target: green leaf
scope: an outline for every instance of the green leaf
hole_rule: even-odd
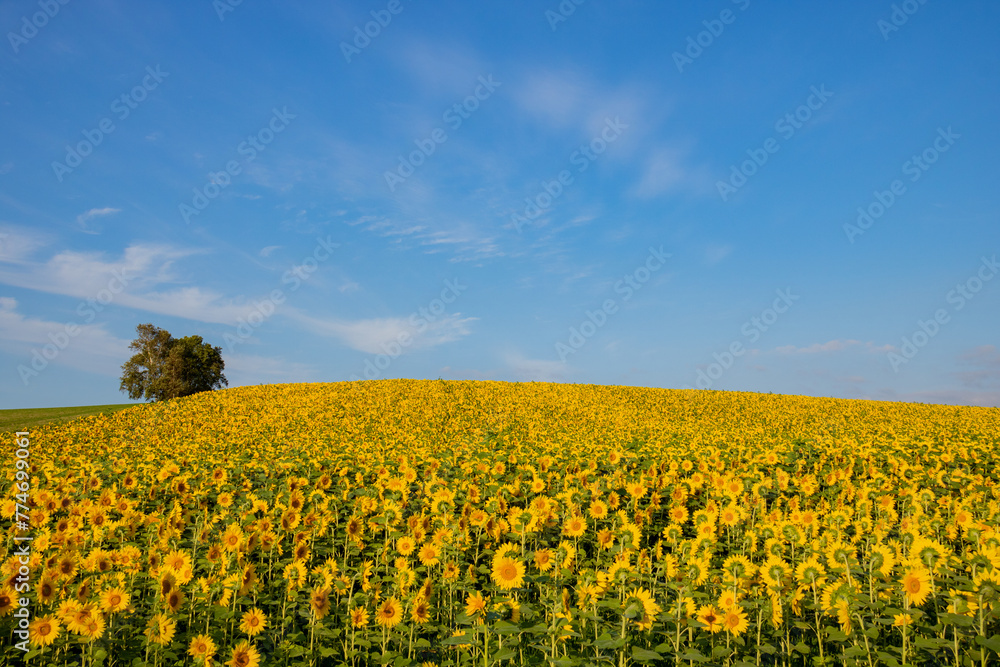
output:
[[[976,641],[980,646],[984,646],[996,653],[1000,654],[1000,635],[994,635],[988,638],[980,636],[976,636]]]
[[[507,621],[501,620],[495,623],[493,627],[493,633],[500,635],[509,635],[521,632],[521,628]]]
[[[938,619],[947,624],[962,627],[969,627],[974,625],[974,620],[970,617],[963,615],[948,613],[939,613]]]
[[[640,662],[657,660],[662,660],[663,656],[658,652],[634,646],[632,648],[632,655],[633,659]]]
[[[838,628],[826,628],[825,630],[828,638],[833,641],[845,641],[849,638],[845,633]]]
[[[440,643],[444,645],[467,645],[475,642],[475,636],[470,633],[460,636],[449,637]]]
[[[498,661],[504,661],[509,660],[517,656],[517,652],[509,648],[505,648],[492,657]]]
[[[705,656],[696,649],[688,649],[685,653],[680,656],[681,660],[699,662],[706,662],[709,658]]]
[[[305,649],[302,646],[294,645],[289,648],[287,655],[290,657],[297,657],[302,655],[305,653]]]
[[[801,642],[792,647],[793,649],[803,654],[807,654],[811,652],[811,647],[803,642]]]
[[[605,631],[596,641],[592,642],[592,646],[597,649],[617,649],[624,645],[624,638],[615,638]]]
[[[899,667],[898,661],[891,655],[882,651],[878,651],[877,655],[883,662],[891,667]]]
[[[712,652],[712,657],[715,659],[722,658],[732,654],[733,650],[725,646],[716,646]]]

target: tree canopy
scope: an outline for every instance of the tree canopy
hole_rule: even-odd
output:
[[[137,326],[137,338],[128,346],[136,352],[122,367],[120,391],[127,392],[130,398],[157,401],[186,396],[227,386],[228,382],[223,373],[225,365],[221,355],[221,347],[214,347],[204,342],[201,336],[194,335],[176,339],[168,332],[151,324],[141,324]]]

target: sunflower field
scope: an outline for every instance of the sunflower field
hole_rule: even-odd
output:
[[[4,664],[63,665],[538,665],[1000,665],[1000,409],[721,392],[529,383],[388,380],[350,383],[266,385],[211,392],[4,435],[7,490],[0,507],[4,541],[0,549],[0,659]]]

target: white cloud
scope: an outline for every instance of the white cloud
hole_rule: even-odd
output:
[[[648,156],[641,179],[632,190],[633,195],[644,198],[654,197],[670,191],[680,186],[686,178],[686,173],[682,163],[682,157],[679,151],[666,149],[661,149]]]
[[[224,354],[225,368],[224,373],[231,387],[260,384],[270,382],[302,382],[311,380],[314,376],[315,370],[312,366],[296,362],[289,362],[283,359],[255,355],[239,354]]]
[[[731,245],[711,245],[706,249],[705,258],[708,265],[715,265],[730,255],[733,249]]]
[[[22,359],[19,363],[30,368],[32,361],[32,349],[42,354],[44,346],[49,345],[59,351],[51,359],[45,358],[50,364],[67,366],[81,370],[113,376],[120,374],[120,366],[129,358],[128,341],[113,336],[101,325],[77,324],[74,335],[68,334],[66,323],[27,317],[19,312],[16,300],[8,297],[0,297],[0,346],[4,351]]]
[[[564,382],[568,375],[568,368],[566,364],[555,360],[526,358],[518,353],[510,353],[505,356],[505,363],[507,368],[518,381]]]
[[[863,342],[852,339],[837,339],[822,343],[815,343],[809,346],[799,347],[792,345],[778,347],[773,350],[775,353],[784,355],[830,353],[843,351],[847,349],[862,346],[868,352],[887,352],[893,349],[892,345],[877,346],[870,342]]]
[[[87,233],[94,234],[99,233],[95,230],[89,229],[87,223],[94,218],[115,214],[121,211],[121,209],[108,207],[102,208],[94,208],[89,210],[84,213],[77,216],[76,220],[82,230]]]
[[[470,324],[478,318],[464,317],[457,313],[441,317],[431,322],[418,317],[402,318],[376,318],[353,321],[316,318],[297,311],[289,311],[289,316],[298,321],[315,333],[334,337],[350,348],[370,354],[385,353],[384,345],[399,341],[401,334],[410,336],[411,341],[406,350],[429,348],[458,340],[471,333]]]
[[[31,229],[9,224],[0,224],[0,262],[16,264],[27,264],[31,255],[37,250],[51,243],[52,239],[51,235]]]
[[[204,252],[196,249],[183,249],[165,245],[137,244],[127,247],[121,258],[111,262],[101,253],[66,250],[55,255],[46,262],[12,270],[0,267],[0,283],[84,300],[97,298],[104,293],[111,293],[113,305],[205,322],[231,324],[246,315],[247,307],[212,291],[197,287],[185,287],[158,291],[154,289],[164,284],[181,282],[181,278],[174,268],[174,262]]]
[[[275,245],[270,246],[263,247],[259,252],[259,256],[264,257],[268,257],[276,250],[281,248],[283,246]]]

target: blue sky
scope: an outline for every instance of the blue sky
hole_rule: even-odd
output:
[[[1000,406],[998,173],[1000,97],[1000,5],[983,1],[768,3],[752,0],[682,3],[642,2],[269,2],[265,0],[130,3],[18,0],[0,4],[0,339],[0,406],[12,408],[124,402],[117,380],[137,324],[151,322],[178,336],[196,334],[222,349],[230,385],[393,377],[518,380],[698,388]]]

